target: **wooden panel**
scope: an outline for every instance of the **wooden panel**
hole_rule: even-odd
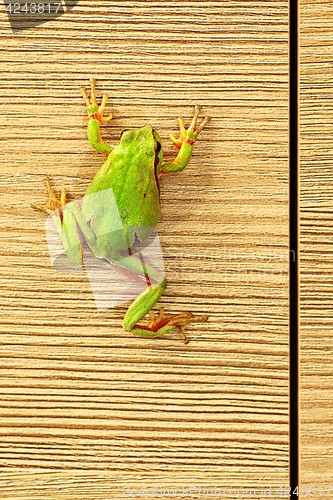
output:
[[[140,487],[200,485],[227,489],[253,487],[258,497],[262,486],[274,488],[288,482],[288,1],[142,2],[80,1],[75,8],[55,21],[12,35],[6,15],[2,12],[1,83],[2,104],[1,207],[2,266],[1,351],[2,378],[1,399],[0,498],[102,499],[123,498],[123,486]],[[120,324],[126,308],[97,311],[87,276],[63,274],[51,268],[45,236],[44,215],[31,209],[29,203],[46,201],[43,178],[48,173],[56,189],[67,187],[71,200],[82,196],[103,160],[90,146],[86,137],[87,118],[79,88],[93,76],[98,80],[98,94],[108,90],[114,118],[104,129],[105,142],[115,143],[122,130],[148,124],[156,127],[162,138],[166,158],[174,158],[176,147],[168,140],[168,132],[177,133],[177,116],[184,116],[188,124],[194,103],[202,104],[212,120],[200,137],[189,165],[182,173],[161,178],[162,216],[158,226],[169,285],[160,302],[168,313],[187,310],[210,316],[206,324],[194,324],[188,330],[189,344],[184,345],[175,333],[156,340],[144,340],[124,332]]]
[[[315,485],[315,496],[319,498],[319,486],[322,485],[322,496],[326,495],[325,483],[332,486],[331,496],[333,492],[332,464],[333,460],[333,439],[332,424],[333,414],[332,393],[333,375],[332,360],[333,338],[333,305],[332,296],[333,292],[332,215],[333,176],[332,167],[332,88],[331,61],[333,54],[333,1],[323,2],[302,0],[300,7],[300,189],[301,313],[301,477],[303,486]]]

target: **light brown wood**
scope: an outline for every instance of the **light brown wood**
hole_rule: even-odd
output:
[[[2,301],[0,499],[123,499],[123,487],[187,486],[194,485],[222,488],[254,488],[259,499],[262,486],[275,488],[288,483],[288,54],[288,2],[225,1],[83,2],[57,20],[13,35],[2,12],[1,64],[2,130],[0,229],[2,245],[1,268]],[[51,268],[45,234],[45,215],[30,209],[30,203],[47,201],[43,178],[47,173],[57,191],[66,186],[72,200],[82,196],[104,159],[90,147],[86,137],[87,116],[79,88],[93,76],[97,77],[99,97],[105,90],[111,95],[106,109],[114,113],[114,119],[103,127],[103,140],[113,144],[123,130],[148,124],[156,127],[162,138],[166,158],[173,158],[177,149],[168,138],[169,131],[177,135],[179,114],[188,124],[196,102],[213,118],[198,140],[189,166],[181,173],[161,178],[162,215],[157,229],[162,243],[169,286],[159,303],[169,312],[190,311],[210,316],[207,323],[188,327],[189,345],[184,345],[176,334],[148,341],[124,332],[120,325],[126,308],[97,311],[87,276],[62,274]]]
[[[332,253],[332,198],[333,190],[332,159],[332,78],[330,66],[333,53],[333,1],[323,2],[302,0],[300,6],[300,216],[301,330],[301,383],[300,388],[301,406],[301,481],[304,486],[315,485],[316,497],[319,497],[319,486],[322,486],[322,496],[327,495],[326,484],[332,487],[329,495],[333,495],[333,478],[332,474],[333,452],[333,442],[332,423],[333,415],[332,392],[333,376],[332,359],[333,339],[332,335],[333,321],[332,296],[333,292]]]

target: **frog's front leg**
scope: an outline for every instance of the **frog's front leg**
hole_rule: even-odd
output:
[[[112,112],[108,117],[104,117],[103,115],[108,97],[107,93],[103,93],[102,101],[100,106],[98,106],[96,98],[96,83],[95,79],[91,79],[91,95],[89,99],[89,97],[85,88],[86,87],[81,87],[81,92],[83,96],[87,106],[87,111],[89,119],[88,126],[88,137],[91,145],[98,151],[105,154],[108,154],[115,148],[106,144],[102,141],[101,136],[100,125],[103,123],[112,119]]]
[[[150,286],[132,303],[125,316],[123,322],[124,329],[142,337],[149,338],[160,336],[173,330],[178,331],[186,344],[188,340],[184,332],[186,325],[192,322],[201,322],[207,320],[207,315],[196,316],[189,312],[182,313],[178,315],[164,316],[164,308],[161,307],[157,319],[151,310],[157,302],[166,288],[167,282],[165,278],[160,284],[154,287]],[[138,323],[149,311],[150,315],[150,324],[145,325]]]
[[[169,136],[174,143],[180,148],[178,155],[172,163],[163,162],[158,173],[160,174],[168,172],[177,172],[183,170],[187,165],[191,157],[193,146],[199,134],[210,120],[210,117],[205,117],[202,123],[196,128],[198,117],[202,106],[196,105],[194,111],[193,118],[190,126],[186,131],[184,124],[183,118],[178,118],[180,129],[180,136],[177,140],[171,133]]]

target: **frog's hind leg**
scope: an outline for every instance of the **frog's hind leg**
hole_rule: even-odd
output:
[[[33,208],[43,211],[51,215],[56,209],[61,214],[61,209],[66,203],[66,199],[67,191],[64,187],[61,191],[60,198],[58,199],[48,177],[46,177],[45,180],[49,198],[45,205],[31,204]]]
[[[79,207],[73,202],[66,204],[66,194],[67,192],[65,188],[62,189],[59,199],[57,197],[51,185],[48,176],[45,179],[49,197],[48,202],[44,205],[30,204],[34,208],[43,211],[51,215],[57,231],[63,244],[67,256],[72,264],[77,265],[82,265],[83,260],[82,255],[82,249],[81,236],[79,233],[76,220],[73,213],[76,206],[79,212]]]
[[[151,310],[161,296],[167,284],[165,277],[160,284],[154,287],[150,287],[146,290],[132,303],[125,316],[123,322],[124,329],[142,337],[150,338],[160,336],[173,330],[179,331],[185,343],[187,343],[187,339],[184,332],[186,325],[192,322],[201,322],[207,320],[207,315],[196,316],[189,312],[182,313],[177,315],[164,316],[164,308],[161,308],[157,319]],[[146,325],[138,322],[149,312],[150,316],[150,323]]]

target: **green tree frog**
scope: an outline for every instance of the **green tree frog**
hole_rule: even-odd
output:
[[[163,151],[160,137],[156,130],[148,126],[135,130],[126,130],[122,134],[118,145],[114,147],[102,142],[100,126],[112,118],[112,114],[106,117],[103,116],[108,96],[105,92],[99,107],[96,98],[95,80],[91,78],[91,93],[90,98],[84,86],[81,89],[88,111],[88,137],[91,145],[99,152],[108,156],[83,197],[82,209],[76,202],[66,203],[66,189],[62,190],[59,200],[51,187],[50,180],[46,178],[49,199],[45,206],[33,205],[33,207],[53,215],[55,223],[68,257],[72,264],[82,264],[82,243],[84,239],[91,251],[98,258],[107,260],[118,271],[136,279],[146,280],[148,286],[130,306],[126,313],[122,323],[125,330],[146,338],[156,337],[176,329],[187,343],[184,331],[187,324],[196,321],[207,321],[207,315],[196,316],[189,312],[169,316],[165,316],[163,307],[156,318],[151,310],[160,298],[167,285],[165,277],[161,278],[159,272],[147,264],[142,275],[142,263],[134,258],[125,258],[126,254],[130,256],[135,239],[142,241],[148,236],[147,228],[155,228],[160,216],[158,178],[161,174],[180,171],[185,168],[191,157],[193,145],[199,134],[211,118],[206,117],[198,127],[197,121],[201,107],[196,106],[190,127],[186,130],[182,119],[178,118],[181,136],[177,139],[170,134],[170,138],[180,148],[174,162],[163,162]],[[114,231],[112,210],[107,203],[103,203],[103,192],[112,188],[123,227],[123,231]],[[147,313],[151,314],[149,325],[140,322]],[[94,196],[88,196],[100,192],[97,205]],[[106,227],[110,228],[107,232],[102,229]]]

